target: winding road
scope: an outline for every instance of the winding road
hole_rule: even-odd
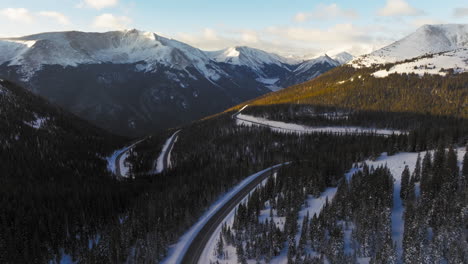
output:
[[[172,134],[170,138],[168,138],[164,145],[159,156],[155,162],[153,168],[153,172],[154,174],[158,174],[169,168],[170,164],[170,155],[173,147],[178,137],[178,133],[182,130],[178,130]]]
[[[125,178],[128,176],[126,175],[122,175],[121,173],[120,162],[124,154],[132,148],[137,144],[145,140],[146,139],[141,139],[128,146],[121,150],[121,151],[117,156],[114,162],[115,162],[115,172],[116,176]]]
[[[180,263],[187,264],[194,264],[198,263],[206,245],[218,227],[235,207],[255,188],[264,180],[278,170],[282,166],[286,164],[273,166],[257,176],[257,177],[247,184],[240,190],[220,208],[219,208],[197,233],[188,247]]]

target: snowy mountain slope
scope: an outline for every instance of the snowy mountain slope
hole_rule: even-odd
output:
[[[425,55],[449,51],[468,47],[468,24],[444,24],[440,25],[425,25],[421,27],[413,33],[404,38],[376,51],[364,56],[357,58],[349,63],[356,67],[365,66],[370,66],[373,64],[377,64],[392,63],[409,59]]]
[[[137,136],[180,125],[223,110],[236,104],[285,87],[309,80],[340,64],[329,57],[329,62],[324,64],[319,60],[301,62],[248,47],[236,47],[214,52],[206,52],[176,40],[166,38],[153,33],[140,31],[134,29],[101,33],[91,33],[74,31],[42,33],[18,38],[0,38],[0,77],[17,82],[38,94],[103,128],[111,130],[119,134]],[[295,68],[304,69],[296,74]]]
[[[288,69],[288,65],[298,64],[298,61],[291,59],[285,58],[275,54],[266,52],[261,50],[244,46],[238,46],[225,49],[218,51],[211,51],[206,53],[209,57],[215,61],[235,65],[242,66],[246,66],[257,71],[261,72],[265,65],[276,65],[283,68]]]
[[[373,76],[383,78],[381,77],[386,77],[390,74],[395,73],[414,73],[419,75],[430,74],[436,74],[445,76],[450,68],[455,73],[459,73],[468,71],[468,47],[456,50],[419,57],[408,62],[404,62],[398,63],[388,70],[384,69],[373,73]]]
[[[331,66],[339,66],[341,63],[338,61],[333,59],[327,55],[325,54],[326,55],[322,56],[306,61],[305,61],[298,66],[294,71],[294,73],[299,74],[304,73],[311,69],[313,67],[319,64],[327,64]]]
[[[116,64],[125,64],[141,62],[146,62],[145,71],[152,71],[160,64],[182,70],[192,66],[208,78],[218,79],[220,74],[224,74],[221,69],[214,67],[205,67],[211,60],[200,50],[174,40],[164,38],[153,33],[134,30],[125,30],[102,33],[64,32],[45,33],[13,39],[0,39],[0,50],[3,55],[0,59],[0,64],[7,63],[11,66],[20,64],[28,73],[24,78],[29,78],[43,65],[76,66],[80,64],[99,64],[109,62]]]
[[[354,59],[354,56],[351,54],[347,52],[339,52],[341,53],[333,54],[335,55],[330,54],[330,57],[334,60],[340,63],[340,65],[345,64]]]

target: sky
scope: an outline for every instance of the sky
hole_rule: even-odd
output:
[[[403,37],[425,24],[456,23],[468,23],[468,0],[368,0],[364,1],[338,0],[333,1],[319,0],[237,0],[233,1],[217,0],[45,0],[0,0],[0,37],[14,37],[43,32],[72,30],[102,32],[113,30],[135,29],[154,32],[160,35],[178,40],[204,50],[216,50],[239,45],[254,47],[285,56],[312,56],[346,51],[356,55],[365,54],[389,44]]]

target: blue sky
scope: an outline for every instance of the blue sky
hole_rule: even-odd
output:
[[[2,37],[18,36],[48,31],[78,30],[85,31],[105,31],[132,28],[153,32],[188,43],[205,50],[214,50],[236,45],[246,45],[282,54],[309,55],[345,50],[357,55],[369,52],[392,42],[410,33],[423,24],[446,23],[468,23],[468,5],[466,0],[373,0],[361,1],[339,0],[332,1],[308,0],[238,0],[234,1],[214,0],[63,0],[0,0],[0,18],[2,22],[0,33]]]

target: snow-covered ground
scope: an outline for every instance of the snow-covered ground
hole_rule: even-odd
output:
[[[390,170],[394,178],[393,205],[391,216],[392,226],[392,239],[396,245],[397,255],[400,259],[402,255],[402,246],[404,226],[404,222],[403,217],[404,209],[402,201],[400,197],[401,181],[401,175],[405,167],[408,166],[411,173],[413,172],[416,164],[418,153],[402,152],[388,157],[387,153],[382,153],[380,157],[374,161],[368,160],[364,162],[371,166],[377,167],[386,165]],[[461,162],[466,151],[464,148],[457,148],[457,154],[459,162],[459,166],[461,166]],[[357,171],[359,169],[353,169],[347,176]],[[427,152],[421,152],[421,160]]]
[[[199,263],[206,263],[215,262],[217,259],[214,253],[216,249],[216,245],[218,241],[222,228],[222,224],[217,227],[216,231],[212,234],[199,260]],[[225,250],[230,258],[227,260],[223,260],[223,263],[229,264],[230,263],[238,263],[237,258],[236,251],[235,247],[226,245]],[[223,222],[228,226],[232,227],[234,220],[236,210],[237,206],[227,215]],[[263,185],[268,181],[265,178],[257,187],[253,189],[250,193],[251,194],[259,187]],[[246,196],[239,204],[247,202],[249,196]],[[273,175],[276,176],[276,173]]]
[[[242,114],[241,113],[236,116],[236,125],[253,126],[265,126],[270,127],[273,131],[283,133],[293,133],[302,134],[322,132],[330,133],[351,134],[357,134],[374,133],[380,135],[387,135],[407,133],[399,130],[384,129],[370,128],[354,126],[331,126],[313,127],[307,126],[291,123],[287,123],[279,121],[274,121],[263,118]]]
[[[166,155],[166,153],[168,153],[166,162],[168,167],[172,166],[171,165],[171,153],[173,146],[173,144],[171,147],[171,143],[174,139],[174,144],[177,140],[179,131],[174,132],[166,141],[157,160],[156,161],[156,167],[154,173],[158,174],[163,172],[164,168],[164,159]]]
[[[179,240],[176,244],[171,246],[169,250],[168,257],[161,263],[167,264],[171,264],[180,263],[184,255],[190,244],[196,236],[200,230],[213,215],[223,206],[236,194],[243,188],[252,181],[259,176],[268,171],[270,171],[286,164],[278,164],[249,176],[227,193],[223,195],[214,203],[211,206],[200,218]]]
[[[404,227],[404,222],[403,218],[404,208],[400,197],[401,181],[401,175],[405,167],[408,166],[411,172],[414,171],[418,153],[403,152],[390,156],[383,152],[379,158],[373,161],[369,160],[364,161],[367,165],[377,167],[387,165],[395,180],[394,184],[393,205],[391,216],[392,228],[392,238],[396,246],[398,258],[402,257],[402,246]],[[319,215],[324,205],[327,198],[331,203],[336,193],[337,188],[328,188],[318,197],[308,196],[307,203],[300,211],[298,221],[299,231],[295,238],[298,243],[302,227],[302,221],[308,212],[310,218],[315,214]],[[209,263],[217,260],[214,254],[221,227],[220,225],[212,236],[204,251],[203,257],[199,263]],[[347,254],[352,253],[351,243],[353,224],[348,222],[348,227],[344,233],[344,240],[345,251]],[[237,263],[237,258],[235,248],[231,246],[226,246],[225,249],[229,255],[229,259],[221,261],[226,264]],[[287,262],[287,248],[284,248],[270,263],[282,264]],[[270,209],[267,201],[265,209],[260,213],[259,221],[264,221],[270,218]],[[285,219],[278,217],[273,213],[273,220],[275,224],[281,228],[284,224]],[[466,151],[463,147],[456,150],[459,163],[461,167],[461,162]],[[232,226],[235,208],[224,221],[228,226]],[[360,168],[353,168],[345,174],[348,181],[350,180],[353,174],[360,170]],[[369,263],[370,258],[358,258],[358,263]],[[421,158],[425,155],[425,152],[420,152]],[[257,263],[251,260],[247,263]]]
[[[327,200],[327,198],[330,203],[332,201],[336,193],[337,189],[336,187],[330,187],[320,194],[320,196],[316,197],[309,195],[306,201],[306,205],[300,210],[298,214],[299,216],[297,221],[298,225],[298,231],[295,238],[296,244],[297,245],[299,244],[300,236],[302,231],[302,227],[303,221],[306,215],[309,214],[310,220],[315,213],[318,217],[321,211]],[[280,264],[286,264],[287,262],[288,249],[285,246],[278,256],[274,257],[271,261],[271,263]]]

